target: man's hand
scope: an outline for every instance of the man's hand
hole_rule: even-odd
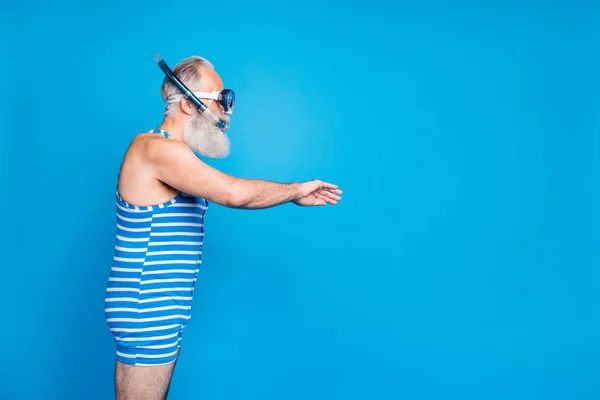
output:
[[[293,203],[300,206],[323,206],[329,204],[336,205],[341,198],[342,191],[338,189],[338,186],[318,180],[313,180],[302,183],[299,190],[299,194],[297,198],[293,200]]]

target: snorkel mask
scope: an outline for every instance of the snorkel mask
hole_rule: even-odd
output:
[[[182,93],[168,98],[168,103],[180,102],[182,98],[185,97],[198,108],[199,112],[203,114],[224,132],[229,129],[229,123],[222,119],[200,100],[200,98],[211,99],[219,102],[223,107],[226,114],[232,114],[235,101],[235,94],[233,90],[227,89],[220,92],[191,92],[174,74],[160,55],[156,52],[154,59],[164,73]]]

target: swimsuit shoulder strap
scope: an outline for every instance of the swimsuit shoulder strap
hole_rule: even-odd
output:
[[[155,133],[160,134],[167,138],[169,138],[171,137],[169,133],[167,131],[160,129],[153,129],[148,132],[153,133]]]

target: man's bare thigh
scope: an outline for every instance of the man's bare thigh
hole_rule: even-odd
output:
[[[167,395],[176,361],[169,364],[157,366],[133,366],[116,361],[115,370],[115,378],[116,400],[165,400]]]

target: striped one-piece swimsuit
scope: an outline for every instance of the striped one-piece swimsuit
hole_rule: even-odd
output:
[[[191,317],[191,307],[194,287],[202,259],[202,247],[204,232],[204,216],[208,206],[207,200],[180,193],[170,201],[152,206],[138,206],[127,203],[116,190],[116,240],[112,266],[105,294],[105,314],[108,325],[115,339],[117,360],[132,365],[162,365],[175,361],[184,329]],[[168,138],[169,134],[162,130],[151,130]]]

